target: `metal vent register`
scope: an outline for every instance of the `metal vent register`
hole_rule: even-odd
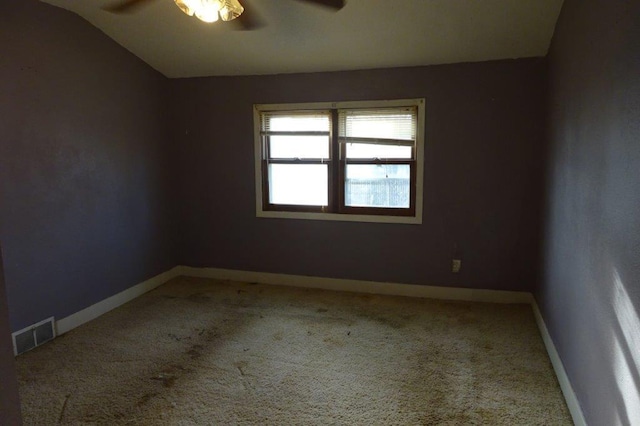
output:
[[[13,339],[14,353],[16,355],[22,354],[55,338],[54,316],[44,320],[23,329],[12,334]]]

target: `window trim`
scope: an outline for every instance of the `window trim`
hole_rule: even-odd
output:
[[[254,144],[256,207],[256,217],[268,218],[316,220],[361,222],[411,224],[422,224],[423,196],[425,121],[425,99],[420,97],[415,99],[380,100],[368,101],[331,102],[299,103],[277,104],[255,104],[253,109],[254,121]],[[269,210],[263,210],[264,194],[263,187],[264,183],[263,172],[263,151],[260,123],[260,113],[269,111],[320,110],[408,107],[406,106],[417,106],[417,114],[416,144],[415,171],[415,214],[410,216],[367,214],[357,214],[358,207],[348,207],[349,212],[340,213]],[[333,169],[340,170],[342,159],[333,157],[331,161],[338,161],[339,167]]]

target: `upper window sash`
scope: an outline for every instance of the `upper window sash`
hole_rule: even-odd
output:
[[[321,162],[330,159],[331,130],[332,126],[330,111],[280,111],[261,113],[260,134],[262,138],[263,152],[263,158],[268,161],[288,159],[294,161],[302,160],[309,161],[316,159]]]

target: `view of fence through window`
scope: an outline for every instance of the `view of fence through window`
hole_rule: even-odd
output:
[[[346,173],[345,200],[345,205],[356,207],[372,207],[405,208],[410,207],[410,169],[408,165],[348,165]]]

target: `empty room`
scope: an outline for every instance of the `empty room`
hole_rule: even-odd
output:
[[[640,424],[640,2],[625,0],[24,0],[0,3],[0,425],[214,425],[636,425]]]

